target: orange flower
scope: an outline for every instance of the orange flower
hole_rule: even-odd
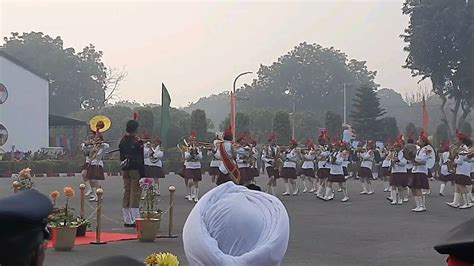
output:
[[[66,197],[70,198],[75,196],[75,191],[70,187],[65,187],[64,189],[64,193]]]
[[[60,192],[58,191],[54,191],[50,193],[50,197],[53,199],[57,199],[60,195]]]
[[[19,175],[18,173],[19,177],[26,178],[30,178],[31,176],[31,169],[29,168],[24,168],[26,169],[22,169],[19,173]]]

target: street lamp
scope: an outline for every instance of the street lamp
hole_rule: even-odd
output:
[[[233,140],[235,143],[236,137],[235,117],[236,116],[235,107],[235,102],[236,84],[237,80],[242,76],[247,74],[251,74],[253,72],[247,71],[249,72],[243,72],[236,76],[233,83],[233,89],[231,93],[231,110],[230,123],[233,135]]]
[[[287,95],[289,95],[293,96],[292,107],[292,138],[294,141],[295,137],[295,117],[296,99],[296,94],[293,90],[293,93],[290,89],[286,89],[284,93]]]

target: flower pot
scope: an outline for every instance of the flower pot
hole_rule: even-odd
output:
[[[144,242],[151,242],[155,241],[157,235],[160,227],[160,219],[152,218],[148,219],[142,218],[137,218],[136,221],[136,230],[139,241]]]
[[[58,251],[71,251],[74,246],[77,229],[77,226],[72,226],[68,227],[55,227],[51,228],[52,230],[52,239],[51,239],[54,249]]]
[[[77,228],[76,236],[81,237],[82,237],[86,235],[87,228],[87,224],[86,223],[79,225]]]

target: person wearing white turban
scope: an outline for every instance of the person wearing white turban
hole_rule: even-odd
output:
[[[183,229],[183,241],[185,253],[190,266],[200,265],[211,266],[244,266],[248,265],[263,266],[272,266],[281,264],[287,249],[289,238],[289,219],[286,209],[279,199],[271,195],[258,191],[252,190],[229,181],[217,187],[206,193],[190,212]]]

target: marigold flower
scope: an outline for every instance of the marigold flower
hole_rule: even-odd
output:
[[[147,256],[145,260],[145,264],[148,265],[152,265],[156,264],[156,254],[152,254],[148,256]]]
[[[19,177],[26,178],[30,178],[31,176],[31,169],[29,168],[24,168],[26,169],[22,169],[19,173],[19,175],[18,173]]]
[[[64,190],[64,195],[69,198],[73,197],[75,196],[75,192],[74,189],[73,189],[70,187],[65,187]]]
[[[50,197],[53,199],[57,199],[60,195],[60,192],[58,191],[54,191],[50,193]]]

